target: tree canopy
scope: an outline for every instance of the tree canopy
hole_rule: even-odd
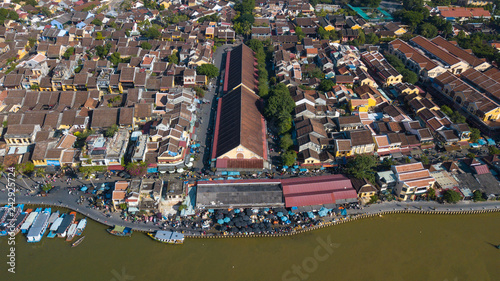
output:
[[[147,38],[152,39],[157,39],[161,37],[161,33],[159,29],[157,27],[153,26],[141,31],[141,35]]]
[[[218,76],[219,74],[219,70],[215,65],[211,64],[202,64],[196,68],[197,74],[205,75],[209,78],[214,78]]]
[[[462,199],[462,198],[461,194],[451,189],[447,189],[443,194],[443,198],[446,202],[451,203],[456,203]]]
[[[295,162],[297,157],[297,153],[296,152],[292,150],[285,151],[287,152],[282,153],[281,158],[283,165],[290,166],[294,165]]]
[[[377,166],[378,162],[375,156],[366,154],[361,154],[349,159],[346,166],[345,172],[349,175],[356,178],[361,179],[365,178],[371,182],[375,182],[375,173],[374,168]]]
[[[325,92],[332,91],[332,89],[335,85],[335,84],[332,80],[328,79],[323,79],[320,83],[317,89],[317,90]]]
[[[152,47],[153,46],[149,43],[145,41],[146,42],[142,42],[141,44],[141,48],[143,49],[150,50]]]
[[[75,52],[75,48],[73,47],[69,47],[69,49],[68,47],[63,55],[63,56],[67,61]]]

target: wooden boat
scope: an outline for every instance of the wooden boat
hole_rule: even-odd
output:
[[[83,232],[84,228],[85,229],[87,222],[88,221],[84,218],[80,220],[77,226],[76,235],[80,236]]]
[[[67,233],[66,241],[70,242],[71,241],[72,241],[76,234],[77,223],[73,223],[70,227]]]
[[[153,239],[159,242],[170,244],[183,244],[184,240],[184,235],[180,233],[176,232],[166,231],[156,231],[155,235],[152,233],[148,233],[148,237],[149,236]]]
[[[83,236],[77,240],[73,243],[72,244],[71,246],[74,247],[78,246],[83,240],[84,240],[85,236]]]
[[[114,225],[116,226],[115,227],[111,229],[112,228],[106,230],[112,235],[124,237],[126,236],[130,237],[132,234],[132,229],[127,227]]]

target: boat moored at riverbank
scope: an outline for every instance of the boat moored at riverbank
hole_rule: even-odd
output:
[[[37,217],[38,215],[42,210],[42,208],[37,208],[37,209],[29,214],[26,220],[22,225],[20,229],[22,233],[27,233],[29,229]]]
[[[107,229],[107,231],[111,234],[116,236],[129,237],[131,236],[133,231],[132,230],[131,228],[122,226],[115,225],[114,228]]]
[[[72,241],[76,234],[77,229],[77,225],[76,223],[72,223],[68,231],[67,232],[66,242],[67,241],[69,242]]]
[[[66,214],[62,214],[61,216],[56,219],[52,225],[51,225],[49,230],[50,230],[48,235],[46,236],[49,238],[53,238],[56,236],[57,232],[57,231],[59,227],[63,221]]]
[[[77,226],[76,233],[76,235],[80,236],[83,232],[87,224],[87,220],[84,218],[80,220]]]
[[[158,231],[154,234],[152,233],[148,233],[148,237],[149,236],[153,239],[159,242],[170,244],[183,244],[184,240],[184,235],[180,233],[176,232],[166,231]]]
[[[47,228],[49,219],[51,214],[51,208],[46,208],[44,211],[39,214],[31,227],[28,232],[27,236],[28,242],[32,243],[33,242],[40,242]]]
[[[63,238],[66,237],[69,227],[74,223],[76,215],[76,212],[71,212],[71,213],[66,215],[58,228],[56,232],[57,237]]]
[[[9,210],[8,214],[5,220],[1,225],[0,223],[0,236],[5,236],[9,233],[7,232],[10,231],[16,227],[18,223],[17,224],[17,219],[21,214],[24,207],[24,204],[18,204],[15,208],[15,210]],[[22,217],[25,218],[25,216]]]

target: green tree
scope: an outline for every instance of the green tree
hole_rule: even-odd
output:
[[[291,166],[296,162],[297,154],[296,152],[292,150],[289,150],[281,154],[282,165]]]
[[[69,47],[69,49],[68,47],[63,55],[63,56],[67,61],[75,52],[75,48],[73,47]]]
[[[95,20],[92,20],[91,24],[93,24],[97,26],[102,26],[102,24],[103,24],[101,20],[97,18],[93,19]]]
[[[40,8],[40,13],[43,15],[47,17],[51,17],[52,16],[52,12],[45,6],[44,6]]]
[[[219,70],[215,65],[211,64],[203,64],[199,66],[196,69],[197,74],[204,75],[211,79],[217,77],[219,74]]]
[[[405,68],[399,71],[403,76],[403,82],[407,82],[411,84],[416,84],[414,83],[418,82],[418,77],[416,73],[412,71]]]
[[[280,145],[281,149],[285,151],[289,149],[292,145],[293,147],[293,141],[290,134],[284,134],[286,135],[282,135],[280,139]]]
[[[152,45],[150,43],[146,42],[142,42],[141,44],[141,48],[146,50],[150,50],[152,47]]]
[[[52,184],[48,183],[46,185],[45,183],[42,187],[42,190],[46,192],[50,191],[53,187]]]
[[[424,1],[422,0],[403,0],[403,8],[406,10],[415,10],[420,8],[423,7],[424,3]]]
[[[168,62],[172,64],[176,64],[176,66],[179,62],[179,58],[177,54],[177,52],[172,53],[168,58],[167,57]]]
[[[33,173],[35,168],[34,163],[30,161],[31,162],[25,162],[27,163],[23,164],[22,171],[23,174],[29,175]]]
[[[375,182],[375,173],[374,168],[377,166],[378,162],[375,156],[366,154],[361,154],[349,159],[345,168],[345,172],[349,175],[356,178],[361,179],[365,178],[371,182]]]
[[[436,195],[436,190],[433,188],[429,188],[427,194],[428,199],[431,200],[436,200],[437,196]]]
[[[419,26],[419,34],[427,38],[433,38],[437,36],[438,34],[438,30],[436,26],[430,23],[425,23]]]
[[[141,31],[141,35],[142,35],[147,38],[152,39],[157,39],[161,37],[161,33],[159,29],[157,27],[153,26]]]
[[[324,27],[320,26],[317,31],[319,36],[320,36],[321,39],[328,40],[330,37],[330,33],[323,28]]]
[[[389,54],[386,54],[384,55],[387,61],[390,64],[395,68],[398,69],[404,68],[405,66],[404,64],[397,56]]]
[[[286,85],[282,83],[278,83],[271,91],[271,95],[266,104],[264,112],[265,116],[271,119],[278,116],[279,113],[283,112],[290,113],[295,107],[295,103],[293,99],[290,94],[289,90]]]
[[[378,199],[379,201],[379,196],[375,194],[376,195],[372,195],[369,202],[367,203],[369,204],[373,204],[377,203]]]
[[[366,35],[366,43],[368,44],[372,44],[374,45],[379,43],[380,41],[379,37],[374,33],[373,32]]]
[[[281,135],[289,132],[292,128],[292,116],[289,112],[283,111],[281,113],[280,111],[276,119],[277,123],[278,133],[279,134]]]
[[[466,157],[469,158],[474,159],[476,156],[477,155],[471,152],[470,152],[468,153],[467,153]]]
[[[96,40],[105,40],[105,38],[102,34],[102,32],[96,32]]]
[[[97,46],[95,47],[96,53],[96,55],[103,59],[108,55],[111,48],[112,47],[110,43],[109,42],[105,44],[107,45],[101,46]]]
[[[328,79],[323,79],[320,83],[317,89],[317,90],[325,92],[331,91],[335,84],[332,80]]]
[[[424,19],[424,15],[422,13],[415,11],[403,11],[401,15],[401,19],[403,22],[404,23],[409,25],[413,28],[417,27]]]
[[[453,110],[447,106],[446,105],[442,105],[440,109],[442,113],[447,114],[445,115],[450,116],[453,112]]]
[[[295,34],[297,35],[298,39],[298,41],[303,41],[301,40],[305,37],[305,33],[301,30],[303,29],[299,26],[298,26],[296,27],[295,28]]]
[[[35,0],[26,0],[25,3],[26,5],[30,5],[34,7],[36,7],[38,4],[39,3]]]
[[[462,196],[457,192],[451,189],[447,189],[443,194],[443,198],[446,202],[451,203],[456,203],[462,199]]]
[[[119,129],[117,125],[115,124],[114,124],[104,132],[104,136],[107,137],[113,137],[118,130]]]
[[[366,40],[365,34],[364,33],[362,29],[359,29],[359,34],[357,40],[357,42],[360,44],[358,45],[362,45],[365,44]]]
[[[259,77],[258,89],[258,93],[260,97],[265,98],[267,98],[269,91],[269,87],[267,77]]]
[[[382,167],[385,169],[389,169],[394,165],[396,165],[396,161],[391,157],[392,158],[385,158],[382,162]]]
[[[481,201],[485,201],[483,194],[480,190],[475,190],[473,193],[473,200],[476,202]]]
[[[122,61],[120,53],[116,52],[112,54],[109,58],[109,60],[115,67],[119,65],[118,64],[122,62]]]
[[[422,164],[425,165],[429,165],[430,162],[428,157],[425,155],[423,155],[420,160],[421,160]]]
[[[471,132],[470,135],[470,141],[473,142],[477,142],[481,137],[481,133],[479,129],[475,128],[471,128],[470,131]]]
[[[491,155],[496,155],[500,154],[500,149],[494,146],[489,146],[488,148],[490,156]]]

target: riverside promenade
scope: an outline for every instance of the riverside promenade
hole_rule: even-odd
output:
[[[182,232],[188,237],[199,238],[208,237],[212,238],[227,237],[254,237],[287,236],[297,234],[316,229],[360,219],[379,215],[395,213],[436,214],[471,214],[491,212],[500,212],[500,201],[470,202],[466,201],[455,204],[441,204],[433,201],[409,202],[394,202],[380,203],[366,206],[361,209],[352,209],[348,210],[348,218],[344,219],[340,219],[333,217],[324,217],[324,221],[321,225],[302,230],[285,233],[281,233],[273,235],[267,234],[224,236],[212,234],[206,235],[202,235],[202,230],[179,227],[175,228],[167,227],[168,230]],[[135,231],[148,232],[162,229],[158,226],[154,226],[152,222],[132,222],[123,220],[117,213],[112,213],[109,218],[101,211],[91,208],[86,204],[81,205],[77,203],[79,196],[70,194],[67,192],[60,191],[55,194],[50,195],[46,197],[39,197],[26,195],[16,194],[16,204],[20,203],[25,204],[41,206],[50,206],[66,208],[73,210],[98,222],[109,226],[118,225],[132,228]],[[7,204],[7,192],[0,192],[0,204]]]

